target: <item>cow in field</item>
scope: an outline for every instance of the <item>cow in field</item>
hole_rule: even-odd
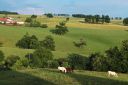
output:
[[[69,67],[68,68],[62,67],[58,67],[58,71],[59,69],[60,71],[65,73],[69,73],[73,72],[73,69]]]
[[[108,76],[110,77],[111,76],[118,77],[117,73],[113,71],[108,71]]]

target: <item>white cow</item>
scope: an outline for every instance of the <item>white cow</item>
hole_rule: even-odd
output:
[[[58,71],[59,70],[62,72],[67,73],[67,71],[65,67],[58,67]]]
[[[112,71],[108,71],[108,76],[110,77],[111,76],[118,77],[117,73]]]

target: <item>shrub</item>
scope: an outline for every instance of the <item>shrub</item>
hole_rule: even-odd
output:
[[[52,60],[53,59],[53,55],[51,51],[47,49],[43,48],[39,48],[35,50],[33,54],[32,61],[33,66],[36,67],[43,68],[44,67],[48,67],[48,61]]]
[[[65,25],[67,24],[64,22],[60,22],[59,25],[56,25],[56,29],[50,31],[54,34],[61,35],[62,35],[66,34],[68,31],[67,27]]]
[[[22,40],[19,40],[16,44],[16,46],[20,48],[31,49],[35,49],[39,47],[39,42],[36,36],[35,35],[29,36],[29,34],[24,35],[21,39]]]
[[[128,18],[126,18],[123,20],[123,24],[126,26],[128,26]]]
[[[86,57],[78,54],[72,54],[68,55],[68,62],[70,66],[75,68],[78,69],[85,69],[86,67],[86,59],[87,61]]]
[[[34,19],[31,23],[30,21],[30,27],[40,27],[41,25],[41,23],[35,20]]]
[[[86,46],[86,41],[82,39],[81,38],[79,42],[73,42],[76,47],[83,48],[81,47]]]
[[[44,28],[48,28],[47,24],[43,24],[39,27]]]
[[[1,50],[0,53],[0,65],[1,63],[4,59],[4,57],[5,57],[3,52]]]
[[[53,18],[54,16],[50,13],[46,14],[43,15],[45,15],[49,18]]]
[[[53,37],[49,35],[48,37],[47,35],[43,41],[40,41],[40,45],[45,48],[53,51],[55,50],[55,42],[53,38],[51,38]]]
[[[37,18],[37,15],[32,15],[31,18]]]
[[[26,18],[25,22],[29,23],[32,22],[32,18],[28,17],[29,18]]]
[[[18,56],[12,55],[8,57],[5,59],[5,64],[6,68],[9,68],[13,66],[17,61],[18,60],[21,58]]]
[[[48,61],[48,67],[51,68],[56,68],[60,65],[59,64],[57,60],[50,60],[52,61]]]

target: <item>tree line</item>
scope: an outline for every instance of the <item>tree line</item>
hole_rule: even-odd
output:
[[[101,15],[103,16],[97,15],[90,15],[78,14],[74,14],[71,16],[79,18],[85,18],[84,22],[87,23],[96,23],[94,24],[102,23],[100,24],[106,23],[110,23],[110,17],[107,15]]]
[[[18,15],[18,13],[16,12],[4,11],[0,11],[0,14],[9,14]]]

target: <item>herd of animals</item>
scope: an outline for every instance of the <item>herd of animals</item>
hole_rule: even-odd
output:
[[[70,68],[62,67],[59,66],[58,69],[60,72],[65,73],[72,73],[74,69],[69,67]],[[114,77],[118,77],[118,74],[116,72],[112,71],[108,71],[108,77],[113,76]]]

